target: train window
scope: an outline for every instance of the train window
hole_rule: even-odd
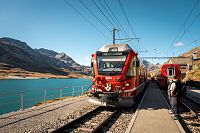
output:
[[[126,76],[129,76],[127,77],[132,76],[136,76],[136,61],[133,59],[132,59],[130,64],[129,67],[128,72],[127,70]]]
[[[98,70],[99,74],[107,75],[108,73],[108,75],[121,74],[123,68],[126,60],[126,56],[98,56]]]
[[[140,67],[140,61],[138,59],[136,62],[136,67]]]
[[[110,52],[117,52],[118,50],[118,48],[116,47],[112,47],[114,48],[111,48],[107,51]]]
[[[91,62],[91,66],[93,69],[93,62]]]
[[[168,68],[168,76],[172,76],[176,73],[175,72],[174,68]]]
[[[91,73],[94,78],[95,76],[94,65],[93,58],[91,61],[91,71],[92,69]]]

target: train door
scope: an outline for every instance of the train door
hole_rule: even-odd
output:
[[[171,67],[167,69],[167,76],[169,77],[173,77],[175,74],[175,67]]]

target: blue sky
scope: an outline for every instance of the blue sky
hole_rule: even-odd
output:
[[[110,30],[106,29],[80,2],[80,0],[65,0],[75,7],[93,26],[94,24],[98,31],[93,27],[63,0],[0,0],[1,5],[0,12],[0,37],[9,37],[23,41],[33,48],[44,48],[53,50],[59,52],[64,52],[80,64],[89,65],[90,63],[90,55],[100,48],[103,45],[112,43],[112,32],[113,27],[97,8],[91,0],[81,0]],[[130,23],[137,37],[141,38],[138,46],[137,41],[128,42],[135,51],[142,50],[142,51],[147,50],[147,53],[138,52],[140,56],[172,56],[173,54],[176,56],[196,46],[200,46],[200,18],[197,17],[200,12],[200,2],[197,4],[185,25],[184,29],[179,33],[183,34],[185,29],[185,34],[181,39],[177,39],[173,42],[174,39],[189,13],[197,0],[121,0],[122,5],[124,8]],[[131,29],[127,22],[120,6],[118,0],[105,0],[121,24],[124,30],[119,31],[115,34],[117,38],[124,38],[124,34],[121,31],[125,32],[130,37],[134,37]],[[109,19],[113,23],[111,19],[100,4],[99,1],[105,6],[104,0],[94,0]],[[188,28],[196,17],[197,18],[190,28]],[[154,59],[154,63],[160,61]],[[115,43],[122,43],[120,40]]]

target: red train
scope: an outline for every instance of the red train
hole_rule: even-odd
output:
[[[181,79],[181,68],[179,64],[166,64],[162,65],[162,66],[160,70],[160,74],[159,83],[161,88],[166,88],[169,80],[171,78],[172,78],[175,74],[180,81]]]
[[[89,99],[90,102],[100,105],[107,106],[122,106],[126,105],[131,106],[134,104],[135,98],[139,93],[143,90],[146,79],[147,72],[145,67],[141,64],[139,59],[138,58],[138,54],[134,52],[132,48],[127,44],[110,44],[112,45],[108,45],[104,46],[94,54],[92,54],[92,59],[91,64],[93,76],[92,79],[93,84],[92,87],[91,95],[92,95]]]

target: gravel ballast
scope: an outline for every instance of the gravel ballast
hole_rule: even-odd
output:
[[[37,106],[35,106],[31,108],[26,109],[22,111],[13,112],[6,114],[0,116],[0,133],[22,133],[27,132],[31,133],[42,132],[50,132],[62,125],[66,122],[71,120],[75,118],[73,117],[78,117],[77,113],[84,112],[88,111],[96,107],[88,102],[88,97],[86,96],[80,96],[78,97],[68,98],[61,101],[57,101],[49,104]]]

